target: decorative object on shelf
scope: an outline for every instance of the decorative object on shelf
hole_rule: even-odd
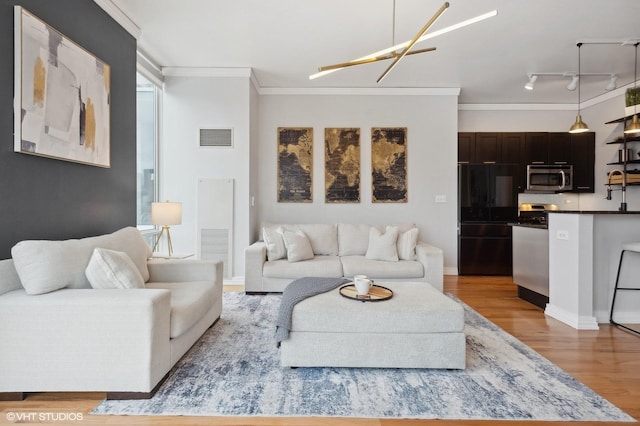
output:
[[[313,166],[313,128],[287,127],[280,127],[278,131],[278,149],[277,202],[294,202],[311,203],[313,199],[312,188]]]
[[[426,32],[450,5],[446,1],[434,15],[416,35],[412,40],[395,45],[391,47],[351,61],[327,66],[319,67],[317,73],[309,76],[309,79],[314,79],[325,75],[348,67],[376,62],[385,60],[394,59],[394,61],[377,80],[379,84],[391,70],[405,56],[428,52],[436,50],[436,47],[410,51],[415,44],[446,33],[472,24],[497,15],[497,10],[492,11],[458,23],[426,35]],[[392,38],[395,36],[395,0],[393,6]]]
[[[582,43],[577,43],[578,51],[578,75],[577,73],[578,81],[578,112],[575,123],[570,127],[569,133],[581,133],[589,131],[588,125],[583,122],[580,112],[580,89],[581,85],[580,81],[581,61],[581,57],[580,52]]]
[[[14,5],[15,36],[14,141],[14,151],[17,152],[107,168],[110,168],[110,66],[90,53],[22,7]]]
[[[325,128],[325,203],[360,203],[360,128]]]
[[[163,227],[153,247],[152,251],[155,252],[162,237],[166,233],[168,252],[168,256],[171,257],[173,253],[172,243],[169,229],[169,225],[176,225],[181,224],[182,216],[182,203],[178,202],[172,202],[168,201],[162,202],[152,202],[151,224]]]
[[[632,106],[632,104],[634,109],[633,113],[634,113],[631,123],[625,127],[624,132],[626,134],[640,134],[640,122],[638,121],[637,110],[637,106],[640,101],[640,91],[637,85],[637,63],[638,41],[634,45],[635,56],[634,63],[634,89],[628,89],[626,95],[626,100],[627,106]],[[629,102],[633,103],[630,105]]]
[[[371,128],[372,186],[372,203],[407,203],[407,128]]]

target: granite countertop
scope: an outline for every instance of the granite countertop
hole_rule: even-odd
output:
[[[623,214],[621,215],[630,214],[640,214],[640,211],[629,211],[607,210],[558,210],[556,211],[550,211],[547,213],[562,214]]]

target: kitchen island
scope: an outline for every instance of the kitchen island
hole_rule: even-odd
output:
[[[549,300],[544,313],[577,329],[598,330],[598,323],[608,323],[610,308],[622,244],[630,242],[640,242],[640,211],[627,212],[613,211],[550,211],[548,217],[549,233]],[[631,323],[640,323],[640,292],[624,292],[616,302],[616,317],[618,322]],[[619,286],[640,287],[640,254],[630,253],[625,258]]]

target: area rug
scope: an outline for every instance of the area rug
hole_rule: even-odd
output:
[[[201,338],[180,362],[153,398],[148,400],[104,401],[90,414],[140,415],[231,416],[325,416],[373,418],[543,420],[564,421],[636,421],[518,340],[465,305],[465,332],[467,336],[467,368],[463,371],[421,369],[280,368],[279,351],[274,341],[275,323],[281,295],[249,296],[242,293],[225,293],[221,320]]]

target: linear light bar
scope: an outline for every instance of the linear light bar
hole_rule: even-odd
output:
[[[418,39],[416,43],[418,43],[444,34],[484,20],[497,15],[497,9],[486,13],[439,30],[428,34],[425,34]],[[383,56],[401,49],[404,49],[411,41],[407,41],[362,57],[350,62],[358,62],[367,63],[371,60],[370,62],[374,62],[376,57]],[[351,66],[348,61],[344,66],[345,67],[338,68],[325,69],[309,76],[310,80],[318,78],[349,66]],[[326,68],[330,67],[322,67]]]

